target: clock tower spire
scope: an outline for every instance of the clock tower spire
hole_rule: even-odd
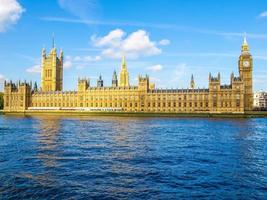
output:
[[[249,46],[247,42],[246,35],[243,40],[242,48],[242,52],[249,52]]]
[[[244,38],[241,50],[241,55],[240,55],[238,64],[239,66],[239,73],[242,80],[244,84],[244,109],[245,111],[249,111],[253,110],[253,80],[252,82],[253,74],[252,76],[253,70],[253,59],[251,54],[250,53],[249,46],[246,37],[244,37]]]

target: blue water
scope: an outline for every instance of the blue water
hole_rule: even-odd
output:
[[[49,117],[37,117],[29,118],[0,116],[0,199],[254,199],[267,199],[267,119],[226,119],[176,118],[130,118],[108,117],[71,118]]]

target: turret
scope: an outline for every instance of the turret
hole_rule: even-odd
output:
[[[34,89],[33,87],[34,92],[37,92],[38,90],[38,86],[36,81],[34,84]]]
[[[190,89],[195,89],[195,86],[194,77],[192,73],[190,84]]]
[[[30,87],[32,91],[32,81],[30,81]]]
[[[62,48],[60,51],[60,60],[62,63],[63,65],[63,60],[64,54]]]
[[[103,85],[103,80],[101,75],[100,75],[98,80],[97,81],[97,87],[103,87],[104,83]]]
[[[138,89],[141,91],[148,91],[149,89],[149,85],[150,87],[149,82],[149,78],[147,74],[145,77],[143,77],[139,75],[138,78]]]
[[[80,79],[79,77],[78,82],[78,91],[86,91],[88,88],[90,84],[90,80],[85,78],[84,79]]]
[[[42,58],[45,58],[46,56],[46,49],[44,48],[42,48]]]
[[[232,86],[234,78],[234,73],[232,72],[230,76],[230,82]]]
[[[112,78],[112,87],[117,87],[118,85],[118,81],[116,71],[114,70]]]

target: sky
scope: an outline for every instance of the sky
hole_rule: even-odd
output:
[[[246,35],[254,60],[253,75],[254,91],[267,90],[267,0],[237,0],[233,1],[221,0],[156,0],[113,0],[49,0],[43,1],[21,0],[0,0],[0,91],[3,90],[3,80],[10,80],[16,81],[21,80],[36,81],[40,84],[40,65],[41,49],[44,47],[48,53],[52,46],[52,39],[54,34],[58,54],[61,48],[64,52],[64,90],[76,90],[78,78],[90,78],[92,86],[96,85],[97,78],[101,74],[104,80],[105,87],[111,85],[113,70],[120,71],[121,57],[125,54],[130,78],[130,85],[136,85],[138,75],[149,74],[151,82],[155,83],[157,88],[188,88],[193,73],[196,85],[200,88],[208,87],[208,79],[209,73],[215,76],[220,71],[223,84],[229,84],[231,71],[238,77],[238,61],[244,36]]]

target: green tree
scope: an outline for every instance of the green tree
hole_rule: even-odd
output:
[[[0,110],[4,109],[3,108],[4,102],[3,96],[3,93],[0,92]]]

